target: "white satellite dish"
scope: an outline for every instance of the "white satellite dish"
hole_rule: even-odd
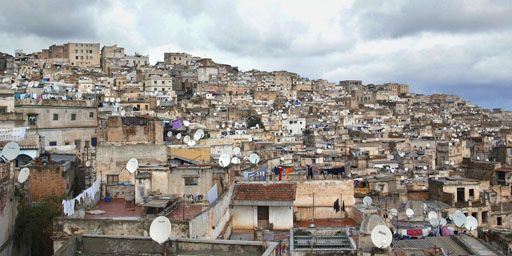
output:
[[[30,174],[30,172],[29,168],[26,167],[21,169],[19,175],[18,173],[18,178],[17,178],[19,183],[24,183],[28,178]]]
[[[179,133],[176,135],[176,139],[180,140],[182,136],[181,133]]]
[[[467,220],[467,219],[463,212],[459,210],[458,210],[454,213],[453,218],[454,223],[457,227],[461,227],[465,225]]]
[[[85,163],[86,168],[87,167],[90,167],[91,165],[91,161],[89,160],[88,159]]]
[[[126,165],[126,168],[129,173],[133,173],[138,169],[139,165],[138,160],[136,158],[133,158],[129,159],[129,160]]]
[[[204,137],[204,131],[202,129],[198,129],[195,133],[193,137],[195,141],[196,140],[197,141]]]
[[[372,203],[373,201],[371,197],[367,196],[366,195],[363,199],[363,204],[367,207],[369,207]]]
[[[231,162],[231,158],[229,154],[222,154],[219,158],[219,165],[222,167],[227,167]]]
[[[321,154],[322,153],[322,149],[318,148],[317,150],[316,148],[316,153],[319,154]]]
[[[478,221],[475,217],[471,216],[467,216],[466,221],[465,228],[470,231],[477,229],[478,225]]]
[[[441,218],[440,221],[440,226],[446,226],[447,224],[447,222],[445,218]]]
[[[196,145],[196,141],[194,140],[189,140],[187,144],[189,146],[195,146]]]
[[[241,162],[241,161],[238,157],[234,157],[231,159],[231,163],[234,164],[240,164]]]
[[[249,160],[252,164],[258,164],[260,160],[260,159],[259,155],[258,155],[254,153],[252,153],[251,155],[250,153]]]
[[[3,157],[4,158],[8,161],[14,160],[19,154],[20,152],[20,146],[15,142],[8,142],[3,148],[1,154]]]
[[[159,216],[152,221],[149,232],[151,239],[160,244],[164,243],[168,240],[171,233],[171,223],[167,217],[163,216]]]
[[[115,98],[111,98],[108,100],[112,103],[116,102],[115,101]]]
[[[431,218],[433,219],[429,219],[429,222],[432,227],[436,227],[439,226],[440,222],[441,221],[437,218]]]
[[[121,113],[120,111],[121,116],[125,116],[126,115],[126,111],[125,110],[121,110]]]
[[[396,217],[398,214],[398,210],[395,208],[393,208],[389,210],[389,214],[393,217]]]
[[[79,92],[78,91],[75,95],[76,98],[80,99],[82,96],[83,95]]]
[[[414,210],[410,208],[407,208],[406,211],[406,215],[409,219],[410,218],[414,215]]]
[[[171,138],[172,136],[172,131],[168,131],[167,133],[167,137]]]
[[[120,104],[121,100],[120,98],[116,98],[115,100],[118,104],[119,102]]]
[[[189,135],[187,135],[183,138],[183,142],[188,144],[188,143],[191,139]]]
[[[234,147],[233,150],[233,154],[237,156],[239,156],[241,154],[241,150],[240,147]]]
[[[183,120],[183,125],[187,127],[190,125],[190,122],[186,120],[184,122]]]
[[[431,211],[428,213],[428,217],[429,221],[431,219],[437,219],[438,217],[437,213],[433,211]]]
[[[378,225],[373,228],[373,229],[371,233],[371,240],[374,246],[378,248],[386,248],[390,246],[392,241],[392,234],[390,230],[387,226],[383,225]]]

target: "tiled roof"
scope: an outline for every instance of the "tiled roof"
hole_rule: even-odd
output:
[[[294,201],[296,193],[296,184],[290,183],[274,183],[270,184],[256,183],[238,183],[235,188],[233,199],[235,200],[260,201]]]

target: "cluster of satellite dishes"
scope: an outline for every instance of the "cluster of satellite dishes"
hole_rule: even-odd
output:
[[[232,154],[226,153],[221,154],[218,161],[220,166],[222,167],[226,167],[232,164],[236,165],[241,163],[242,162],[240,158],[241,156],[241,150],[239,147],[235,147],[233,148],[232,149]],[[255,165],[259,163],[260,161],[260,156],[255,153],[251,153],[248,157],[244,157],[244,160],[248,160],[251,163]]]
[[[8,142],[3,148],[1,152],[0,156],[5,162],[9,162],[17,158],[20,153],[20,146],[15,142]],[[26,167],[25,167],[20,170],[20,171],[18,175],[17,180],[20,184],[23,184],[28,178],[30,174],[30,169]]]
[[[105,97],[104,100],[104,102],[116,103],[120,103],[121,101],[121,99],[120,98],[110,97]]]
[[[195,146],[199,140],[200,140],[205,137],[205,133],[203,129],[197,129],[193,135],[192,136],[188,135],[183,136],[180,132],[174,137],[178,140],[183,140],[183,142],[189,146]],[[186,127],[190,126],[190,122],[186,120],[182,122],[185,127]],[[167,137],[171,138],[173,134],[171,130],[167,132]]]
[[[478,221],[475,217],[471,216],[466,216],[462,211],[458,210],[451,216],[451,218],[457,227],[461,228],[463,227],[469,231],[475,230],[478,226]]]

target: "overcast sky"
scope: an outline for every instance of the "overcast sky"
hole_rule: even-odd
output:
[[[54,43],[75,42],[99,42],[103,45],[117,44],[124,47],[127,53],[137,52],[149,55],[152,63],[163,59],[163,52],[188,52],[200,57],[212,57],[216,62],[232,64],[246,70],[254,68],[262,70],[288,70],[313,79],[324,78],[334,82],[347,79],[359,79],[367,83],[399,82],[410,84],[413,91],[423,93],[442,92],[456,94],[485,107],[501,107],[512,110],[512,0],[488,1],[482,0],[460,1],[441,0],[413,1],[388,0],[384,1],[296,0],[282,1],[261,0],[253,1],[212,0],[198,1],[187,0],[167,1],[132,0],[104,1],[85,0],[80,1],[0,0],[0,51],[13,54],[15,49],[23,49],[28,52],[40,50]]]

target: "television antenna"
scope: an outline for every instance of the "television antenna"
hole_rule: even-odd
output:
[[[138,169],[139,165],[138,160],[136,158],[132,158],[127,162],[126,167],[127,171],[132,174]]]
[[[171,223],[167,217],[163,216],[159,216],[152,221],[149,232],[151,239],[160,244],[164,243],[168,240],[171,233]]]
[[[30,174],[30,172],[29,168],[26,167],[21,169],[19,174],[18,175],[18,182],[22,184],[23,183],[27,180]]]
[[[15,142],[8,142],[3,148],[1,153],[1,157],[8,161],[11,161],[15,159],[20,153],[20,146]]]
[[[381,249],[386,248],[390,246],[392,241],[392,234],[390,230],[387,226],[383,225],[378,225],[373,228],[373,229],[371,233],[371,240],[374,246]]]
[[[258,164],[260,160],[260,159],[259,155],[258,155],[254,153],[253,153],[249,155],[249,161],[253,164]]]
[[[231,158],[229,154],[222,154],[221,156],[220,154],[219,160],[219,164],[221,167],[225,167],[229,166],[229,165],[231,162]]]

